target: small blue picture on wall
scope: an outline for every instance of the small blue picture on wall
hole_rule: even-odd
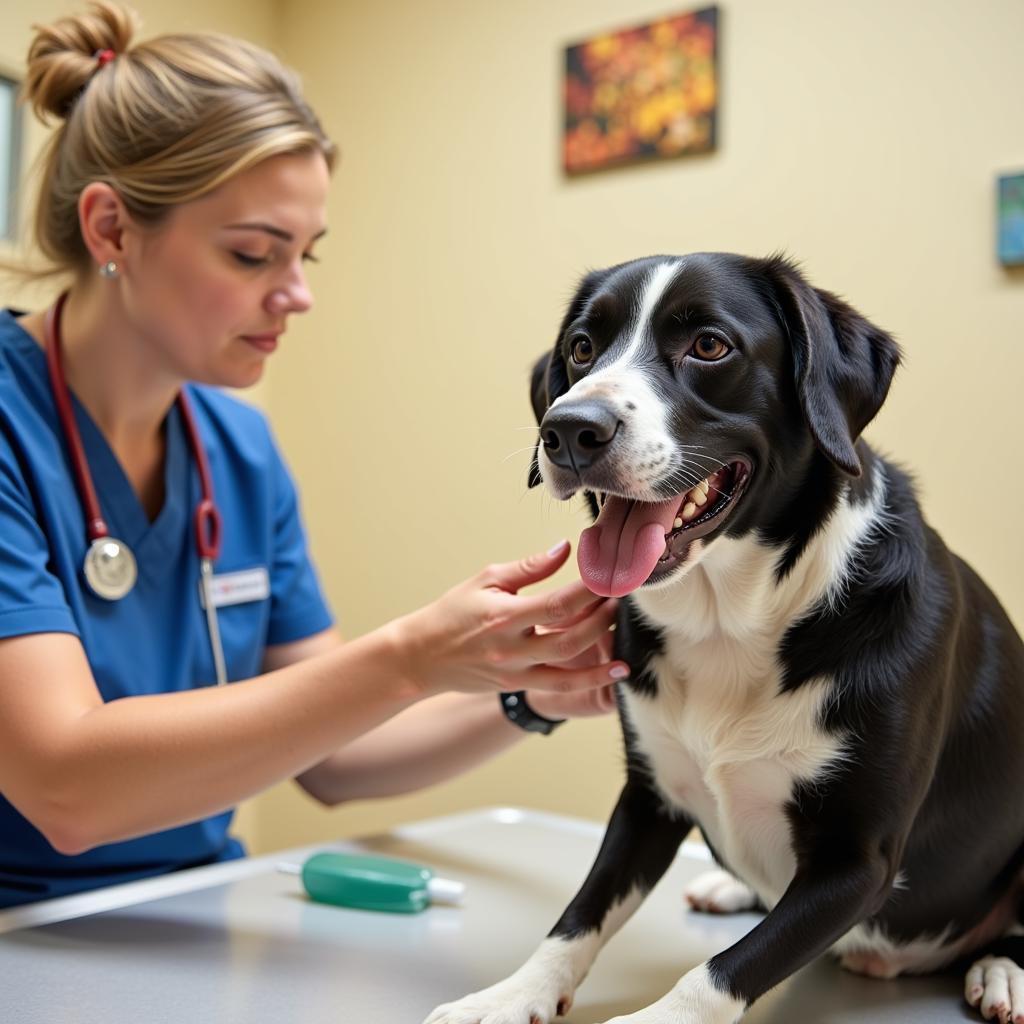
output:
[[[1024,266],[1024,172],[1015,174],[1000,176],[998,180],[998,241],[1000,262],[1006,266]]]

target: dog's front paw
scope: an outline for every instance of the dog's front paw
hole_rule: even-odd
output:
[[[557,1016],[561,1016],[568,1012],[571,1002],[571,996],[553,997],[551,993],[538,993],[525,990],[511,979],[438,1007],[429,1016],[423,1024],[549,1024]]]
[[[567,977],[563,978],[551,973],[546,976],[528,964],[504,981],[450,1003],[439,1006],[426,1019],[423,1024],[549,1024],[556,1017],[566,1014],[571,1006],[573,993]]]
[[[702,1024],[700,1018],[691,1015],[679,1016],[678,1009],[662,1005],[666,1000],[661,1000],[637,1012],[609,1020],[604,1024]]]
[[[970,1006],[978,1007],[986,1020],[994,1020],[1002,1024],[1024,1024],[1024,970],[1012,960],[1002,957],[987,956],[974,963],[967,973],[965,981],[965,997]]]
[[[684,891],[684,896],[692,909],[708,913],[727,914],[754,909],[758,904],[758,897],[749,887],[729,873],[720,869],[714,869],[703,873],[688,884]]]
[[[614,1018],[605,1024],[732,1024],[739,1019],[745,1008],[744,1002],[717,988],[713,983],[705,963],[688,972],[673,989],[656,1002],[641,1010],[631,1014]]]

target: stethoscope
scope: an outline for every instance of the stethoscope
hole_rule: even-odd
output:
[[[45,346],[50,382],[61,426],[69,449],[78,491],[85,511],[86,531],[90,544],[83,561],[83,573],[90,590],[99,598],[110,601],[120,600],[131,591],[137,581],[137,562],[127,543],[111,536],[102,515],[73,411],[62,365],[60,319],[67,295],[65,291],[47,312],[45,323]],[[202,496],[195,510],[195,532],[200,564],[200,580],[217,681],[219,686],[227,682],[226,670],[213,592],[213,564],[219,555],[221,544],[221,518],[214,499],[211,473],[188,398],[182,388],[176,399],[200,478]]]

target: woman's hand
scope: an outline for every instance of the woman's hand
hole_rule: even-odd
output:
[[[405,675],[425,697],[446,691],[496,692],[526,689],[580,695],[581,709],[589,700],[581,695],[594,690],[593,707],[597,712],[603,699],[595,695],[610,683],[624,678],[630,673],[625,663],[607,660],[595,646],[605,637],[616,616],[617,601],[596,597],[579,581],[543,595],[521,596],[518,590],[548,578],[565,563],[571,546],[564,541],[549,552],[530,556],[520,561],[491,566],[452,589],[430,605],[392,623]]]
[[[610,713],[616,709],[616,683],[609,683],[599,688],[568,693],[559,693],[535,690],[526,693],[527,701],[531,709],[544,717],[554,720],[598,716]],[[581,668],[608,665],[612,660],[613,633],[609,630],[589,649],[562,667],[569,668]]]
[[[561,694],[542,691],[532,691],[527,693],[527,701],[531,710],[544,717],[555,721],[566,719],[598,716],[608,714],[616,709],[615,683],[610,683],[596,689]]]

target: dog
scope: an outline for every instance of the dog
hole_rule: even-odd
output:
[[[994,594],[924,521],[909,474],[871,448],[860,436],[888,394],[901,355],[895,341],[838,297],[812,286],[788,258],[707,253],[640,259],[586,275],[568,307],[554,347],[534,368],[531,396],[541,429],[529,480],[563,500],[583,491],[596,519],[577,544],[580,575],[594,594],[621,598],[614,651],[633,668],[617,695],[627,757],[626,780],[591,872],[548,936],[522,967],[504,981],[433,1011],[427,1024],[545,1024],[566,1012],[602,945],[632,914],[671,863],[683,838],[696,824],[721,869],[693,883],[687,895],[694,908],[713,911],[765,910],[764,920],[736,944],[683,974],[671,991],[615,1024],[731,1024],[761,995],[827,950],[850,970],[877,977],[928,972],[963,960],[966,999],[989,1019],[1024,1021],[1024,646]]]

